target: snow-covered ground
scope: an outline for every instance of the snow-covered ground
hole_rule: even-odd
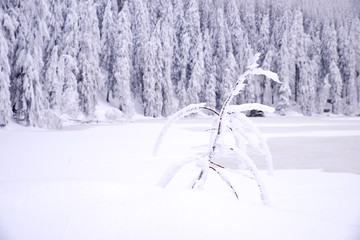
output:
[[[44,240],[179,239],[301,239],[314,240],[323,239],[356,240],[360,238],[360,118],[343,118],[267,117],[253,119],[268,139],[268,143],[274,159],[275,175],[269,177],[264,169],[260,171],[270,195],[271,206],[262,206],[256,184],[235,171],[225,172],[239,194],[239,201],[215,173],[211,172],[203,190],[189,190],[188,185],[200,170],[194,165],[189,165],[182,169],[166,189],[157,187],[157,182],[170,165],[196,156],[206,150],[209,134],[209,119],[184,119],[175,124],[166,135],[157,157],[152,155],[154,145],[165,120],[138,120],[133,122],[114,125],[94,125],[68,126],[59,131],[24,128],[14,124],[0,130],[0,240]],[[261,170],[266,166],[258,156],[253,156]]]

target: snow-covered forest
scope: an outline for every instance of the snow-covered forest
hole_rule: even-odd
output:
[[[210,107],[220,108],[238,75],[243,72],[249,58],[256,52],[261,52],[260,67],[277,72],[283,84],[275,84],[259,76],[250,81],[243,93],[234,100],[238,103],[255,102],[273,106],[283,115],[290,109],[295,109],[305,115],[323,113],[325,109],[335,114],[353,115],[358,113],[360,104],[360,5],[358,0],[309,1],[253,0],[62,0],[0,0],[0,125],[5,126],[12,119],[21,124],[42,127],[60,127],[63,118],[87,120],[94,118],[94,112],[99,101],[106,101],[120,110],[124,117],[137,113],[153,117],[166,116],[191,103],[207,102]]]

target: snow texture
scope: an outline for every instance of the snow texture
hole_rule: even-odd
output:
[[[340,239],[359,240],[360,198],[360,168],[359,161],[360,121],[357,117],[269,117],[252,119],[269,140],[269,144],[274,158],[275,171],[273,177],[266,174],[266,165],[256,162],[260,169],[258,173],[262,178],[271,199],[271,206],[262,206],[255,180],[243,177],[244,171],[227,171],[225,175],[239,194],[239,201],[218,176],[216,172],[210,171],[204,190],[190,190],[184,185],[198,170],[195,163],[190,163],[183,167],[165,189],[155,185],[170,163],[170,156],[175,156],[175,161],[190,161],[196,152],[208,150],[203,143],[207,142],[211,133],[205,130],[211,127],[212,120],[208,118],[188,118],[177,121],[167,134],[168,141],[164,141],[157,158],[152,157],[153,144],[164,123],[163,119],[142,118],[132,123],[100,125],[89,124],[79,125],[65,125],[63,130],[57,131],[23,127],[11,122],[4,128],[0,129],[1,156],[0,161],[0,240],[12,240],[35,239],[39,240],[118,239],[227,239],[232,240],[243,239],[316,240],[321,239],[336,240]],[[352,136],[345,136],[353,131]]]

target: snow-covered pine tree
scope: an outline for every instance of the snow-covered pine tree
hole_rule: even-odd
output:
[[[242,0],[244,1],[239,1],[240,6],[242,7],[238,8],[240,12],[240,16],[242,21],[243,28],[246,32],[248,37],[248,41],[251,45],[251,49],[257,49],[257,30],[255,16],[255,8],[256,2],[251,0]],[[248,61],[249,57],[245,60]]]
[[[204,64],[204,59],[202,49],[202,42],[201,35],[198,35],[199,40],[198,41],[198,48],[193,62],[195,63],[195,64],[192,70],[188,85],[188,91],[187,89],[188,97],[188,101],[190,102],[199,103],[199,99],[204,80],[204,71],[205,73]]]
[[[321,94],[329,95],[326,92],[321,90],[325,86],[326,89],[326,84],[322,81],[323,73],[321,67],[321,27],[319,22],[319,18],[311,16],[307,16],[304,25],[304,30],[308,36],[306,45],[307,52],[306,54],[308,59],[308,63],[312,66],[311,75],[312,73],[312,79],[311,84],[314,89],[311,95],[313,95],[312,100],[314,102],[312,108],[311,112],[316,114],[316,112],[320,113],[324,111],[324,106],[326,97]]]
[[[185,82],[186,75],[184,75],[185,61],[185,56],[183,56],[183,48],[189,46],[184,44],[184,20],[184,9],[183,5],[184,5],[183,1],[173,1],[173,13],[174,11],[173,20],[174,31],[173,34],[173,52],[172,69],[171,76],[177,99],[179,100],[179,107],[185,106],[185,86],[184,82]],[[185,43],[189,43],[187,40]]]
[[[279,54],[278,61],[279,77],[282,82],[282,83],[279,89],[279,99],[276,107],[276,111],[281,115],[285,115],[287,112],[291,104],[290,105],[291,90],[289,84],[290,79],[292,75],[291,71],[291,67],[293,67],[293,64],[291,64],[292,60],[288,49],[287,35],[287,31],[284,31]]]
[[[162,71],[162,48],[160,38],[160,24],[158,24],[153,32],[147,47],[148,50],[145,56],[145,63],[143,79],[143,105],[145,117],[146,116],[156,117],[161,116],[163,103],[162,98],[162,84],[163,80]]]
[[[185,22],[184,23],[185,33],[189,38],[190,42],[190,46],[188,55],[188,59],[186,59],[186,77],[185,86],[187,94],[186,105],[192,103],[199,103],[199,97],[203,83],[204,78],[203,77],[204,67],[203,52],[202,54],[203,48],[202,37],[200,29],[200,17],[198,5],[198,0],[186,0],[184,6],[185,10],[184,15]]]
[[[47,125],[47,119],[43,118],[47,104],[43,95],[43,89],[41,83],[41,72],[44,65],[43,60],[43,52],[44,40],[49,37],[45,21],[46,6],[45,2],[41,0],[38,0],[34,3],[21,2],[19,5],[19,25],[17,31],[17,40],[15,56],[15,62],[13,66],[12,77],[12,101],[14,116],[18,122],[27,126],[38,126],[43,127]]]
[[[204,35],[203,40],[204,38],[204,51],[203,49],[204,55],[205,79],[203,93],[203,101],[207,102],[208,106],[214,109],[215,109],[216,105],[216,84],[215,71],[215,67],[213,64],[213,53],[209,31],[210,30],[206,29]]]
[[[52,49],[52,51],[49,56],[46,66],[46,70],[44,78],[44,88],[46,93],[45,97],[46,96],[50,109],[53,109],[59,111],[61,103],[62,91],[64,77],[63,76],[63,68],[60,62],[59,55],[59,46],[55,45]]]
[[[261,52],[267,52],[269,47],[270,41],[270,18],[269,13],[266,13],[262,18],[260,27],[259,31],[259,35],[257,43],[258,49],[261,49]]]
[[[216,109],[220,109],[223,104],[223,100],[225,99],[226,92],[223,91],[224,80],[222,76],[226,66],[227,58],[226,49],[225,26],[226,28],[224,17],[224,12],[222,4],[218,3],[216,6],[216,11],[212,12],[214,21],[213,30],[211,34],[211,37],[213,41],[213,54],[216,77],[216,92],[217,96],[216,101]]]
[[[336,62],[332,61],[330,62],[329,71],[329,82],[331,86],[330,89],[330,97],[332,105],[332,112],[336,114],[338,114],[342,112],[342,110],[343,106],[341,97],[342,89],[342,83],[341,74]]]
[[[100,37],[98,25],[98,19],[96,13],[96,9],[93,0],[87,0],[80,3],[78,8],[79,14],[79,30],[80,34],[79,41],[79,53],[77,58],[79,73],[77,78],[80,110],[87,117],[91,117],[95,110],[95,107],[97,103],[97,95],[96,91],[98,86],[98,79],[101,79],[99,64],[100,42]]]
[[[10,97],[10,67],[9,60],[8,56],[9,52],[8,46],[6,40],[3,35],[2,30],[0,27],[0,127],[3,127],[7,125],[12,115]],[[0,8],[0,13],[3,17],[3,13],[1,9]],[[2,22],[1,16],[0,18],[0,22]]]
[[[191,42],[189,34],[185,32],[182,32],[181,34],[179,43],[180,45],[179,49],[180,53],[179,58],[178,73],[178,77],[176,85],[176,91],[179,102],[179,108],[182,108],[186,106],[188,98],[187,96],[186,87],[188,82],[187,79],[187,65],[189,57],[190,42]]]
[[[205,0],[199,0],[198,2],[199,6],[200,24],[201,32],[204,34],[207,28],[208,30],[210,26],[210,15],[211,13],[214,9],[214,3],[213,1]]]
[[[129,5],[132,18],[131,19],[131,29],[133,36],[133,43],[132,62],[133,68],[131,80],[132,85],[131,88],[133,93],[135,97],[135,100],[142,104],[143,77],[144,73],[145,64],[145,60],[148,49],[145,49],[148,45],[150,34],[149,14],[146,6],[142,0],[132,0]]]
[[[9,62],[10,63],[11,63],[15,60],[13,60],[15,48],[16,40],[16,31],[19,23],[18,22],[18,15],[19,13],[13,9],[16,4],[16,3],[11,1],[7,4],[3,3],[4,4],[3,8],[1,8],[1,4],[0,2],[1,15],[0,19],[3,32],[3,36],[7,42],[9,54],[8,52]]]
[[[60,45],[61,43],[62,30],[64,21],[62,9],[61,5],[61,1],[57,0],[52,1],[47,1],[48,9],[45,16],[47,27],[49,33],[49,37],[46,42],[44,42],[45,46],[44,57],[45,60],[43,82],[45,84],[51,80],[46,77],[47,71],[48,65],[49,67],[48,61],[53,61],[54,57],[55,59],[53,48]],[[59,51],[58,53],[62,52],[60,47]]]
[[[102,93],[106,96],[106,99],[109,103],[110,99],[110,92],[113,87],[114,83],[113,69],[114,59],[114,55],[115,35],[116,33],[115,28],[116,28],[112,10],[111,7],[111,0],[107,0],[102,20],[101,42],[100,63],[103,78],[99,82],[99,87]]]
[[[61,40],[61,44],[62,52],[60,57],[59,64],[62,69],[63,75],[63,81],[61,101],[61,112],[68,115],[73,118],[77,118],[79,111],[79,96],[77,88],[77,78],[79,71],[77,64],[77,57],[79,50],[79,43],[78,39],[80,36],[78,25],[78,17],[77,12],[78,6],[76,0],[66,0],[63,4],[62,8],[65,16],[65,20],[63,30],[63,35]]]
[[[231,89],[233,85],[234,85],[236,81],[238,76],[237,65],[235,59],[235,58],[232,52],[230,52],[227,57],[225,66],[226,66],[222,76],[221,90],[219,91],[223,94],[220,95],[220,102],[225,102],[226,98],[231,94]]]
[[[49,124],[53,124],[57,125],[58,120],[56,114],[60,112],[63,78],[63,69],[60,65],[61,63],[59,58],[62,49],[60,47],[62,31],[64,21],[61,6],[61,2],[57,0],[53,1],[45,1],[47,6],[43,8],[43,13],[47,28],[48,36],[43,43],[43,53],[44,65],[41,74],[41,82],[44,92],[44,97],[46,101],[46,110],[44,112],[44,117],[49,119]]]
[[[160,7],[161,5],[160,12],[161,18],[159,19],[160,23],[160,30],[161,34],[160,38],[162,46],[163,53],[162,64],[162,71],[163,81],[162,85],[163,93],[162,91],[163,99],[163,104],[162,115],[167,116],[173,113],[174,109],[174,93],[171,75],[173,54],[173,38],[174,34],[173,23],[173,7],[170,1],[166,0],[160,0]]]
[[[273,95],[273,91],[272,84],[266,77],[262,76],[258,76],[258,77],[261,81],[261,90],[259,95],[260,99],[260,103],[263,104],[270,106],[273,105],[274,101],[275,93]],[[262,66],[263,69],[272,69],[275,56],[275,51],[273,46],[272,46],[268,48],[261,66]]]
[[[301,70],[300,61],[304,62],[308,60],[306,60],[306,48],[304,39],[305,35],[303,27],[303,15],[301,11],[297,9],[294,14],[294,20],[289,32],[289,48],[290,54],[293,58],[294,64],[291,69],[293,73],[294,78],[291,78],[291,82],[289,82],[295,102],[299,102],[300,98],[299,99],[300,83],[300,68]]]
[[[150,32],[152,32],[154,31],[159,20],[162,16],[162,7],[160,1],[161,0],[145,0],[145,6],[147,7],[149,14],[149,20]]]
[[[111,87],[111,91],[112,93],[110,102],[114,102],[119,109],[128,116],[132,115],[134,111],[134,106],[132,101],[130,81],[131,81],[131,71],[132,67],[131,62],[131,50],[132,38],[130,18],[130,14],[128,4],[126,1],[118,15],[117,24],[117,32],[115,32],[115,42],[113,50],[114,57],[114,61],[111,75],[112,74],[114,78]]]
[[[338,31],[338,53],[339,55],[338,64],[342,79],[343,83],[342,94],[341,93],[343,100],[344,114],[348,115],[352,115],[355,111],[357,99],[357,90],[355,80],[356,76],[355,75],[356,70],[355,69],[356,65],[355,60],[356,60],[354,48],[352,47],[350,35],[350,26],[347,25],[347,23],[339,22]]]
[[[300,108],[302,113],[307,116],[311,116],[314,111],[315,113],[316,84],[316,77],[318,76],[317,71],[318,73],[316,64],[314,60],[309,61],[304,60],[300,62],[300,66],[299,89],[299,100]]]
[[[322,57],[323,73],[324,77],[327,76],[328,81],[331,86],[330,88],[329,99],[332,105],[332,112],[336,114],[341,113],[342,109],[341,97],[342,81],[339,69],[337,65],[338,60],[337,43],[337,35],[334,24],[330,21],[326,21],[324,24],[322,33],[321,37],[322,41]]]
[[[352,46],[355,52],[355,76],[355,80],[357,84],[356,89],[357,87],[357,100],[358,110],[360,107],[360,46],[359,42],[360,36],[360,17],[354,16],[352,21],[351,24],[350,33]]]
[[[245,52],[247,45],[247,38],[244,38],[244,32],[243,27],[241,23],[239,11],[237,6],[235,0],[224,1],[224,8],[226,21],[228,29],[231,35],[232,48],[235,59],[238,66],[237,67],[239,72],[243,71],[245,66],[247,62],[247,57]]]

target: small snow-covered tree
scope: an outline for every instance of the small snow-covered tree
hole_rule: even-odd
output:
[[[219,113],[214,109],[207,107],[205,103],[196,104],[192,104],[182,109],[169,118],[168,122],[164,127],[155,146],[154,153],[156,154],[159,146],[166,132],[173,122],[180,118],[202,110],[208,110],[216,115],[216,119],[209,147],[209,151],[197,160],[197,165],[201,168],[200,173],[191,184],[192,188],[197,186],[201,187],[205,184],[209,170],[215,171],[226,183],[232,190],[238,199],[237,193],[229,181],[220,169],[227,168],[221,164],[221,159],[230,157],[235,164],[245,164],[250,171],[258,185],[262,202],[266,205],[270,203],[266,190],[258,173],[256,165],[247,154],[246,142],[258,151],[263,154],[268,166],[269,173],[273,172],[272,158],[268,147],[265,140],[256,127],[242,112],[255,108],[265,111],[274,111],[274,109],[265,105],[257,104],[230,105],[232,99],[244,89],[246,78],[251,75],[264,75],[279,83],[278,77],[275,73],[259,68],[257,62],[259,59],[260,54],[256,54],[254,58],[249,63],[246,71],[238,79],[229,93]],[[170,181],[183,165],[190,163],[190,161],[170,167],[158,184],[163,187],[167,186]],[[228,135],[232,136],[235,142],[228,141]]]

